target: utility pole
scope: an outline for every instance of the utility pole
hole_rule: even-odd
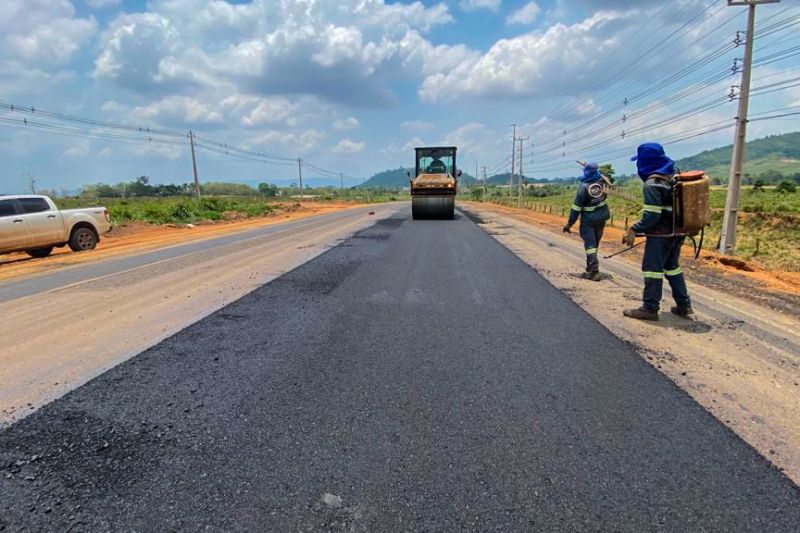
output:
[[[36,179],[32,172],[28,172],[27,175],[28,187],[31,194],[35,194],[37,193],[36,184]]]
[[[303,182],[302,171],[302,159],[298,157],[297,161],[298,161],[299,182],[300,184],[300,200],[302,201],[304,194]]]
[[[518,138],[520,143],[519,152],[519,168],[520,174],[518,182],[518,207],[521,208],[523,203],[523,187],[522,183],[524,174],[523,173],[523,149],[524,141],[529,140],[530,136],[523,137]]]
[[[190,129],[189,134],[190,146],[191,150],[193,173],[196,200],[200,200],[201,194],[198,173],[197,169],[196,160],[194,140],[194,136],[192,131]]]
[[[343,173],[340,173],[340,191],[343,192],[344,188],[343,182],[344,183]]]
[[[781,0],[728,0],[728,6],[748,6],[748,22],[740,92],[738,114],[736,118],[736,132],[732,151],[731,164],[724,214],[719,247],[720,252],[727,255],[735,252],[740,190],[743,174],[744,157],[751,76],[754,39],[755,19],[756,6],[762,4],[777,3]]]
[[[516,140],[516,123],[510,125],[513,127],[512,139],[511,162],[511,172],[509,184],[509,198],[511,197],[513,189],[513,180],[515,168],[515,162]]]
[[[483,165],[483,199],[484,203],[486,201],[487,189],[487,177],[486,173],[487,167]]]

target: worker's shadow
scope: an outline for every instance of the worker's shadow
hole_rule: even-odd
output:
[[[651,323],[652,325],[664,328],[679,330],[694,334],[702,334],[710,332],[713,329],[711,325],[697,318],[687,318],[676,316],[668,312],[660,314],[660,319]]]

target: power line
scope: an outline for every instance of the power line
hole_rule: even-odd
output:
[[[625,65],[624,59],[618,62],[621,66],[611,78],[612,82],[596,90],[596,92],[601,92],[619,82],[622,78],[621,74],[645,58],[649,57],[649,54],[660,47],[665,48],[669,41],[683,33],[687,33],[695,28],[711,16],[715,15],[725,7],[720,5],[720,8],[710,15],[706,13],[717,3],[712,1],[697,15],[674,31],[666,38],[637,57],[635,61]],[[614,107],[594,116],[582,123],[572,127],[572,129],[580,129],[585,126],[612,114],[625,108],[628,103],[628,99],[625,99],[622,104],[618,104]],[[605,101],[618,95],[621,98],[624,87],[616,90],[604,97]],[[695,44],[701,42],[710,36],[716,29],[698,38],[691,44]],[[731,21],[736,17],[732,17],[721,24],[718,28],[722,27]],[[629,49],[638,49],[633,46]]]
[[[7,112],[7,116],[0,116],[0,125],[20,129],[34,129],[57,135],[135,144],[159,145],[185,148],[188,143],[192,158],[193,172],[196,176],[197,161],[194,148],[216,155],[220,155],[238,161],[288,167],[293,166],[297,159],[244,148],[221,142],[192,131],[186,132],[160,127],[132,125],[46,110],[31,106],[22,106],[0,101],[0,109]],[[326,176],[357,181],[354,177],[330,170],[305,162],[309,167]]]

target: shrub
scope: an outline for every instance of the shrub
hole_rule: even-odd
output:
[[[792,194],[797,192],[797,186],[793,183],[789,181],[783,181],[777,186],[776,191],[782,194]]]

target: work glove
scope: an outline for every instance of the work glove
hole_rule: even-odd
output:
[[[566,234],[571,234],[571,226],[567,224],[568,225],[563,226],[562,231]]]
[[[634,229],[633,228],[629,228],[626,232],[624,236],[623,235],[622,243],[628,246],[633,246],[635,241],[636,233]]]

